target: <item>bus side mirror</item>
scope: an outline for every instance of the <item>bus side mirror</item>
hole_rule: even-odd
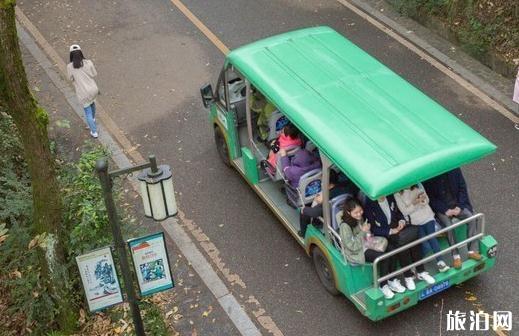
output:
[[[203,104],[205,108],[208,108],[209,104],[216,100],[215,99],[211,84],[206,84],[200,88],[200,91],[202,99]]]

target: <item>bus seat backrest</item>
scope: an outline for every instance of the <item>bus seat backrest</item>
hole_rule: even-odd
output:
[[[318,193],[321,191],[321,186],[322,170],[319,168],[310,171],[304,174],[300,177],[298,187],[296,188],[292,187],[286,180],[286,186],[285,186],[287,197],[288,203],[295,208],[300,207],[306,204],[310,204]]]
[[[273,112],[269,118],[268,124],[269,130],[268,140],[271,140],[277,138],[281,132],[284,127],[288,124],[288,120],[282,113],[277,110]]]
[[[347,193],[346,194],[342,194],[337,196],[330,200],[331,215],[332,223],[332,227],[335,231],[339,232],[339,226],[342,221],[342,204],[343,206],[345,200],[353,196]],[[341,215],[341,220],[337,220],[337,215],[340,211]]]
[[[231,81],[228,86],[229,100],[230,104],[232,104],[238,101],[245,99],[244,95],[241,93],[243,93],[243,89],[246,85],[244,80],[242,79],[238,79]]]
[[[314,152],[317,148],[315,144],[312,141],[308,140],[305,145],[305,149],[310,152]]]
[[[233,106],[236,114],[237,122],[238,125],[242,125],[245,124],[246,120],[246,101],[247,100],[243,99],[239,101],[237,101],[231,105]]]
[[[306,173],[300,177],[299,182],[298,188],[301,195],[305,204],[310,203],[321,190],[321,183],[322,171],[319,167],[319,169],[315,169],[310,171]]]

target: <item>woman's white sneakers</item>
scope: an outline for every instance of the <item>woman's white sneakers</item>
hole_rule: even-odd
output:
[[[416,284],[415,286],[414,278],[412,277],[405,277],[404,279],[407,289],[412,291],[416,289]]]
[[[391,280],[388,280],[387,284],[381,287],[380,288],[386,299],[392,299],[396,293],[405,293],[406,289],[412,291],[416,290],[415,280],[413,276],[409,277],[404,277],[405,287],[401,284],[399,279],[396,278]],[[418,280],[422,280],[426,282],[430,285],[436,282],[434,278],[428,272],[424,271],[422,272],[416,273],[416,277]]]
[[[398,293],[404,293],[406,289],[404,286],[402,286],[399,279],[395,278],[396,279],[390,280],[388,281],[388,285],[391,290],[392,291]]]
[[[90,132],[90,135],[94,138],[98,138],[98,133],[96,132]]]
[[[428,272],[424,271],[416,274],[418,280],[422,280],[427,282],[429,284],[433,284],[435,283],[435,279],[431,276],[430,276]]]
[[[380,287],[380,289],[384,295],[385,298],[387,299],[391,299],[393,298],[395,294],[393,292],[390,288],[388,284],[383,285],[385,286]]]

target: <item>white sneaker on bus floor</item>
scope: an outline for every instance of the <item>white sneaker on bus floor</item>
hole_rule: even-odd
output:
[[[408,290],[412,290],[411,291],[416,289],[416,286],[413,277],[405,277],[404,280],[405,280],[405,284]]]
[[[98,138],[98,133],[96,132],[90,132],[90,135],[94,138]]]
[[[388,280],[388,285],[391,290],[392,291],[398,293],[404,293],[406,289],[404,286],[402,286],[399,279]]]
[[[442,273],[447,271],[451,268],[442,260],[438,262],[437,261],[437,265],[439,272],[440,272]]]
[[[428,272],[424,271],[424,272],[417,273],[417,279],[426,281],[429,284],[433,284],[436,282],[434,278],[431,276],[430,276]]]
[[[386,299],[392,299],[394,296],[394,294],[388,285],[389,284],[387,284],[382,287],[380,287],[380,289],[384,295]]]

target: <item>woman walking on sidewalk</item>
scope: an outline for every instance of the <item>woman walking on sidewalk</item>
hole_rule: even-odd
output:
[[[79,45],[74,44],[69,47],[70,53],[70,62],[67,66],[68,77],[74,84],[76,94],[80,104],[83,106],[87,123],[92,137],[97,139],[98,135],[95,117],[96,109],[95,104],[95,100],[99,92],[97,85],[93,78],[97,75],[97,73],[92,61],[85,59]]]

